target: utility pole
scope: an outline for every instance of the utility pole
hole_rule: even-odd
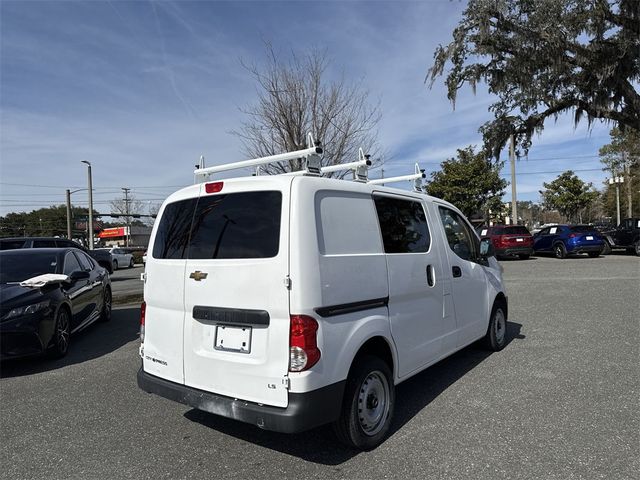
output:
[[[72,239],[71,224],[71,193],[69,189],[67,189],[66,192],[66,202],[67,224],[67,237],[70,241]]]
[[[616,190],[616,205],[617,217],[617,221],[616,225],[620,225],[621,218],[620,209],[620,184],[624,182],[624,177],[616,176],[609,179],[609,184],[611,185],[615,184]]]
[[[511,135],[510,140],[510,149],[509,153],[510,157],[511,175],[512,195],[512,219],[511,224],[518,224],[517,208],[516,185],[515,155],[515,139],[514,135]]]
[[[128,194],[131,189],[129,188],[123,187],[122,189],[124,193],[125,197],[124,199],[125,205],[126,232],[125,233],[125,246],[129,246],[130,223],[129,212],[129,201]]]
[[[633,216],[632,201],[632,184],[630,172],[630,162],[627,157],[627,152],[622,152],[625,174],[627,185],[627,217],[629,218]]]
[[[89,226],[88,239],[89,243],[88,247],[90,251],[94,249],[94,245],[93,234],[94,236],[93,227],[93,210],[92,187],[92,182],[91,163],[85,160],[80,163],[85,163],[88,167],[88,186],[89,208]]]

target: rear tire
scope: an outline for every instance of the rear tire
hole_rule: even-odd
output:
[[[129,268],[133,268],[134,266],[134,261],[132,257],[129,264]]]
[[[392,374],[388,365],[377,356],[366,355],[359,359],[352,369],[347,379],[340,418],[332,425],[339,440],[347,446],[363,450],[369,450],[373,449],[382,443],[388,433],[391,423],[395,401],[395,393]]]
[[[596,258],[600,256],[600,252],[588,252],[588,256],[592,258]]]
[[[60,307],[56,316],[56,319],[53,336],[51,340],[51,345],[50,356],[53,358],[63,358],[68,352],[70,340],[70,315],[68,311],[65,307]]]
[[[634,248],[635,254],[636,256],[640,256],[640,240],[638,240],[635,244]]]
[[[562,243],[558,243],[553,246],[555,258],[562,259],[566,258],[567,254],[566,247]]]
[[[117,260],[113,260],[113,269],[114,271],[118,269],[118,264]]]
[[[485,347],[490,350],[495,351],[500,351],[506,346],[507,340],[507,320],[505,312],[505,307],[500,303],[496,303],[493,308],[487,332],[483,340]]]
[[[522,260],[527,260],[531,257],[530,256],[529,254],[522,254],[517,256]]]

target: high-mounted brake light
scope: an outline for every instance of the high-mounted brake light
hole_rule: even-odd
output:
[[[141,304],[140,323],[140,342],[144,342],[145,327],[146,307],[146,302],[143,301]]]
[[[318,323],[314,318],[304,315],[291,315],[290,320],[290,359],[289,370],[293,372],[300,372],[309,369],[319,361],[321,353],[317,346],[317,337]]]
[[[223,182],[219,182],[206,183],[205,185],[205,189],[206,193],[217,193],[221,191],[223,187]]]

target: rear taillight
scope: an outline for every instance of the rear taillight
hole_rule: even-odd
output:
[[[575,233],[571,233],[570,235],[569,233],[569,238],[574,238],[578,236],[579,235]]]
[[[293,372],[300,372],[309,369],[319,361],[321,354],[317,346],[317,339],[318,323],[314,318],[304,315],[290,315],[290,357],[289,370]]]
[[[503,237],[502,236],[498,236],[493,238],[493,243],[495,247],[500,247],[503,245],[504,241]]]
[[[146,302],[143,301],[140,308],[141,312],[140,317],[140,341],[144,343],[145,328],[146,306]]]

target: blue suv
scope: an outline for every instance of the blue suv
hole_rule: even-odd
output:
[[[604,241],[593,226],[585,225],[557,225],[547,227],[534,235],[533,240],[533,249],[535,253],[543,252],[553,253],[556,258],[562,259],[567,257],[567,255],[577,253],[586,253],[591,257],[598,257],[601,253],[604,247]]]

